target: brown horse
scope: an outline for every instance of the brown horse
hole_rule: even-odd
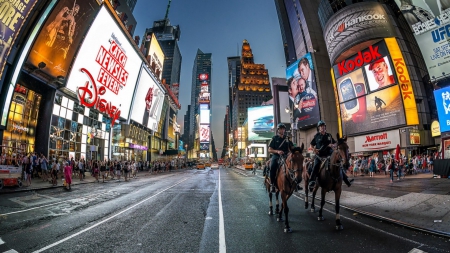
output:
[[[264,183],[264,184],[269,195],[269,215],[273,215],[274,214],[273,209],[273,203],[272,198],[273,194],[271,190],[271,188],[270,179],[266,176]],[[279,214],[279,191],[278,189],[275,193],[276,204],[276,208],[275,213],[278,214]]]
[[[334,191],[335,195],[336,228],[336,230],[342,230],[343,227],[340,221],[340,216],[339,212],[340,206],[340,198],[342,190],[342,174],[341,167],[344,166],[348,167],[348,150],[349,148],[346,142],[347,137],[340,138],[339,134],[337,134],[337,148],[332,154],[328,161],[325,161],[325,165],[320,168],[317,178],[317,183],[313,191],[312,201],[311,206],[311,211],[314,212],[315,208],[314,204],[315,198],[316,193],[319,187],[321,187],[321,206],[319,211],[318,220],[323,222],[324,218],[322,213],[325,202],[325,194],[330,191]]]
[[[292,232],[291,227],[290,229],[288,217],[289,209],[287,202],[290,197],[297,188],[297,185],[301,182],[302,178],[301,178],[303,167],[303,160],[304,158],[302,154],[304,147],[303,142],[301,146],[294,148],[288,156],[285,162],[283,158],[279,169],[277,173],[277,187],[281,193],[282,202],[282,206],[277,221],[283,221],[282,216],[283,210],[285,215],[285,225],[284,232],[288,233]]]
[[[310,177],[310,173],[309,169],[313,167],[314,161],[309,158],[309,160],[304,163],[303,167],[302,178],[304,182],[305,194],[305,209],[308,209],[309,205],[308,195],[309,193],[309,185],[308,187]]]

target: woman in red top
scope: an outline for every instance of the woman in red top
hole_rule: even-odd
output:
[[[64,177],[66,184],[67,182],[68,188],[66,189],[70,190],[71,189],[72,177],[72,168],[69,164],[68,162],[65,163],[64,172]]]

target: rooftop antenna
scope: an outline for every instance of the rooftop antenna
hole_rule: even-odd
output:
[[[167,20],[168,18],[169,11],[171,3],[172,0],[169,0],[169,1],[166,11],[164,20]]]

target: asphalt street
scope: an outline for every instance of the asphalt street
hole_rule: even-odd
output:
[[[317,214],[304,209],[304,202],[300,194],[294,194],[288,202],[290,209],[290,224],[293,231],[290,235],[283,232],[284,224],[277,221],[275,216],[268,216],[268,195],[262,185],[263,179],[259,171],[256,176],[247,171],[231,168],[222,168],[218,170],[184,170],[133,179],[129,182],[110,180],[106,183],[95,183],[78,185],[68,192],[60,188],[0,195],[0,252],[11,250],[18,252],[381,252],[450,252],[450,242],[448,238],[440,238],[360,215],[341,209],[341,219],[344,227],[342,231],[335,231],[335,222],[334,207],[326,204],[324,213],[325,221],[317,221]]]

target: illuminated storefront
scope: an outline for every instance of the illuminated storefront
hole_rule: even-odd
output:
[[[113,127],[112,150],[112,160],[117,160],[148,161],[147,155],[148,147],[148,141],[151,134],[149,131],[142,128],[137,125],[133,124],[118,124]]]
[[[7,124],[7,128],[3,133],[3,144],[1,148],[1,154],[5,154],[5,163],[8,164],[17,163],[18,153],[27,154],[35,151],[35,143],[36,129],[39,113],[39,109],[42,97],[41,95],[21,85],[17,84],[15,87],[8,116]]]

